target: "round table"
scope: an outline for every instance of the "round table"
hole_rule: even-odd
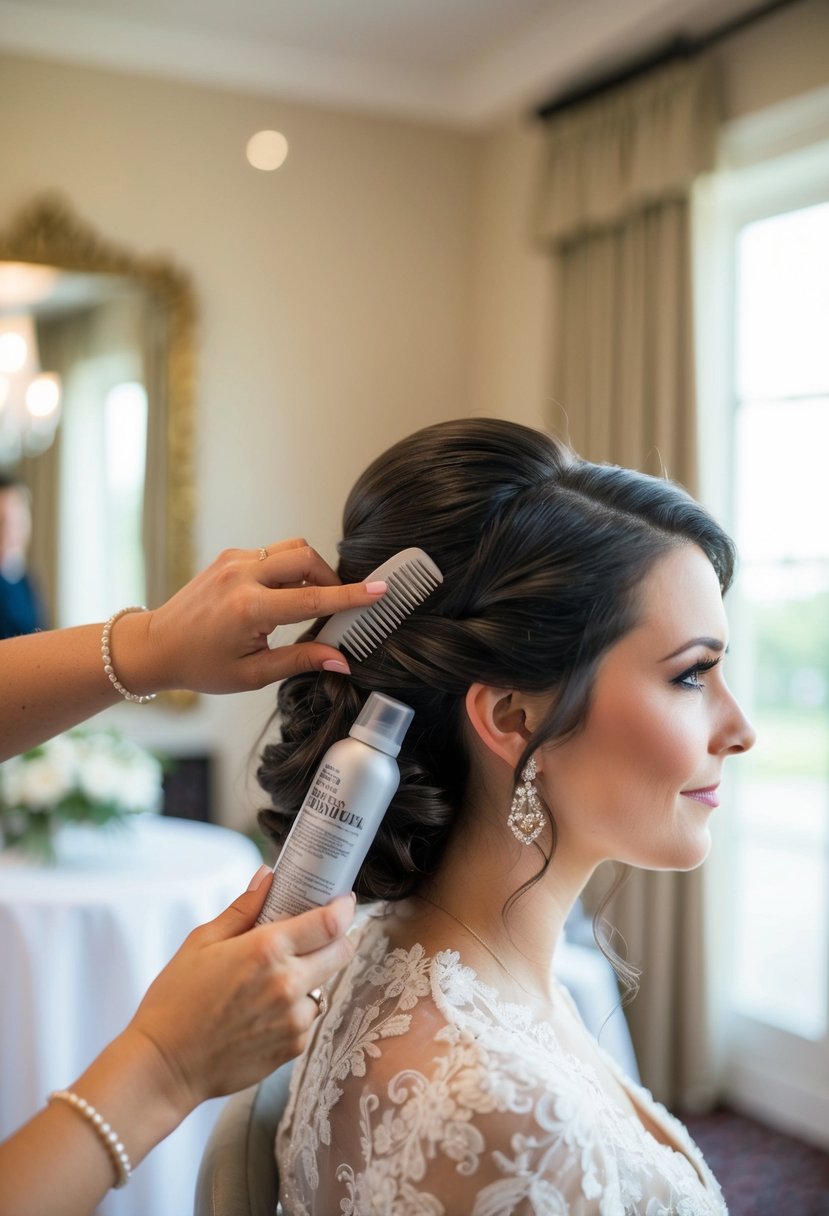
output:
[[[257,848],[244,835],[215,825],[143,815],[124,833],[70,831],[60,845],[58,865],[49,868],[27,863],[9,852],[0,854],[0,1138],[4,1138],[42,1106],[49,1091],[70,1084],[131,1017],[151,981],[195,926],[215,916],[243,891],[261,861]],[[178,1216],[192,1210],[195,1179],[203,1149],[223,1099],[204,1104],[137,1167],[127,1189],[109,1194],[97,1210],[104,1216]]]

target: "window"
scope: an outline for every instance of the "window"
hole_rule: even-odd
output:
[[[723,1096],[732,1106],[829,1148],[829,836],[829,88],[733,125],[723,144],[723,169],[699,187],[694,202],[702,498],[735,536],[739,552],[738,574],[727,603],[732,639],[728,678],[759,733],[754,751],[726,768],[724,811],[711,823],[716,843],[706,870],[712,1028],[721,1053]]]
[[[750,708],[760,745],[738,766],[735,825],[737,865],[734,876],[735,949],[732,1001],[742,1013],[809,1038],[820,1039],[827,1031],[829,993],[829,463],[829,202],[764,218],[741,227],[736,236],[735,316],[734,527],[741,560],[738,586],[739,646],[750,651]]]
[[[65,379],[65,404],[61,436],[59,585],[59,624],[68,625],[104,619],[119,605],[145,603],[146,581],[141,541],[146,447],[147,405],[145,387],[134,379],[136,359],[118,354],[86,358],[73,364]]]

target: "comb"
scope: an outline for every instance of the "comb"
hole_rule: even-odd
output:
[[[338,647],[346,647],[357,659],[365,659],[443,582],[443,576],[439,568],[422,549],[411,547],[397,553],[368,575],[365,582],[382,580],[388,583],[388,589],[382,598],[365,607],[344,610],[332,616],[314,640]]]

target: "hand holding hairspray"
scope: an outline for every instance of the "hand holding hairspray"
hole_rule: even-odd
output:
[[[257,923],[265,923],[283,915],[296,915],[349,892],[391,800],[398,787],[400,778],[396,757],[415,712],[410,707],[383,694],[371,693],[346,738],[332,744],[323,758],[273,869],[274,879]]]

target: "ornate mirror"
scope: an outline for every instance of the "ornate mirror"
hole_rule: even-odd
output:
[[[0,236],[0,344],[15,325],[33,336],[32,376],[60,388],[60,403],[47,422],[35,420],[21,405],[16,418],[6,376],[0,375],[0,472],[29,486],[34,524],[30,564],[43,586],[47,623],[62,626],[104,618],[126,603],[160,604],[192,575],[194,379],[194,301],[188,277],[166,260],[140,256],[101,238],[59,197],[45,195],[27,206]]]

